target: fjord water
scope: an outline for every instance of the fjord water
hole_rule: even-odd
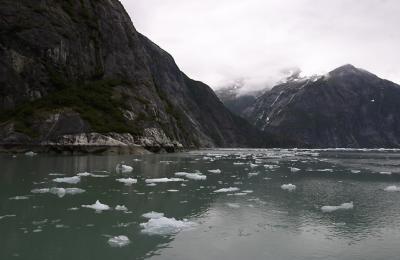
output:
[[[389,186],[400,186],[400,151],[392,150],[228,150],[221,149],[172,154],[137,156],[98,156],[94,155],[74,156],[41,155],[33,156],[18,155],[15,159],[10,155],[0,155],[0,259],[172,259],[334,259],[399,259],[400,223],[400,192],[384,190]],[[157,222],[155,229],[149,231],[143,223],[149,223],[142,215],[153,211],[165,214],[165,222]],[[55,188],[79,188],[86,191],[78,194],[48,193],[31,193],[33,189]],[[75,184],[53,182],[57,178],[69,177],[86,171],[93,175],[79,177],[81,181]],[[144,180],[163,177],[185,179],[177,182],[162,182],[150,185]],[[97,200],[109,206],[111,210],[97,211],[81,206],[94,204]],[[353,207],[325,212],[320,209],[324,206],[336,206],[352,202]],[[117,173],[115,168],[120,162],[133,167],[133,172]],[[114,244],[108,240],[118,236],[126,236],[130,243]],[[120,178],[134,178],[138,181],[129,185],[115,181]],[[176,172],[198,173],[192,178],[174,176]],[[291,191],[280,188],[284,184],[293,184],[296,188]],[[124,205],[128,210],[115,210],[116,205]],[[222,190],[227,192],[214,192],[226,188],[238,188]],[[205,175],[206,179],[197,177]]]

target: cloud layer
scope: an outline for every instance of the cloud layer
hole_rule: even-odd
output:
[[[137,0],[133,1],[121,0],[133,20],[136,28],[173,55],[180,68],[191,77],[208,83],[211,87],[217,88],[239,79],[244,79],[249,88],[265,87],[279,80],[288,69],[299,68],[306,74],[318,74],[327,72],[341,65],[349,63],[368,70],[384,78],[400,83],[400,2],[396,0],[365,0],[361,1],[347,0],[245,0]]]

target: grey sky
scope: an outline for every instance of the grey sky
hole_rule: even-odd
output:
[[[199,0],[122,0],[137,29],[174,56],[177,63],[183,71],[193,78],[204,82],[215,88],[241,78],[245,79],[246,84],[252,88],[264,86],[280,79],[284,70],[298,66],[306,75],[324,73],[334,68],[347,63],[366,69],[384,78],[400,83],[400,1],[394,0]]]

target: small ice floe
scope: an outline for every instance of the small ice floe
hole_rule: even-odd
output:
[[[233,165],[245,165],[245,163],[241,162],[234,162]]]
[[[382,171],[380,172],[379,173],[379,174],[384,175],[392,175],[392,172],[386,171]]]
[[[121,236],[116,236],[111,238],[108,240],[108,244],[112,247],[122,247],[126,246],[130,244],[130,241],[128,237],[123,235],[119,235]]]
[[[53,179],[53,182],[62,183],[75,184],[79,183],[81,179],[80,178],[79,176],[75,176],[71,177],[66,177]]]
[[[266,180],[271,180],[273,178],[268,177],[266,177],[262,179]]]
[[[94,209],[96,212],[101,213],[103,211],[109,210],[111,209],[108,205],[104,204],[103,204],[98,200],[97,199],[96,203],[95,203],[91,205],[82,205],[82,207],[87,208]]]
[[[170,189],[166,191],[173,193],[179,192],[179,190],[174,189]]]
[[[230,187],[228,188],[222,188],[214,191],[214,193],[222,193],[235,192],[240,190],[239,188],[235,187]]]
[[[37,155],[38,154],[32,151],[28,151],[30,152],[26,152],[25,155],[26,156],[32,157]]]
[[[213,170],[209,170],[207,171],[211,173],[220,174],[222,171],[219,169],[215,169]]]
[[[243,192],[240,192],[231,194],[228,195],[239,196],[245,196],[249,194],[244,192]]]
[[[131,178],[119,178],[121,179],[116,179],[117,182],[119,182],[123,183],[127,186],[129,186],[133,184],[136,184],[137,183],[137,179]]]
[[[328,169],[318,169],[315,171],[322,172],[333,172],[333,169],[326,168]]]
[[[259,175],[259,172],[252,172],[248,173],[249,178],[250,177],[257,176]]]
[[[30,198],[27,196],[17,196],[9,198],[11,200],[27,200]]]
[[[254,168],[260,166],[257,164],[249,163],[250,168]]]
[[[140,159],[134,159],[131,161],[138,162],[143,161]]]
[[[290,192],[295,190],[296,189],[296,185],[290,184],[283,184],[282,186],[281,184],[281,189],[286,190]]]
[[[141,223],[140,225],[142,229],[142,233],[144,233],[150,235],[166,235],[175,234],[181,231],[185,230],[190,229],[196,226],[196,223],[188,221],[189,220],[177,220],[174,218],[170,218],[163,217],[155,219],[151,219],[146,223]]]
[[[231,208],[238,209],[236,208],[240,208],[240,205],[236,203],[226,203],[227,206]]]
[[[152,179],[146,179],[145,182],[148,183],[159,183],[176,182],[180,182],[184,181],[184,179],[178,178],[156,178]]]
[[[152,211],[147,213],[146,213],[141,216],[148,219],[156,219],[164,217],[164,213],[161,213]]]
[[[290,171],[293,173],[300,171],[301,169],[294,167],[289,167]]]
[[[155,183],[149,183],[147,184],[146,185],[146,186],[151,187],[157,186],[157,184]]]
[[[10,214],[8,215],[0,216],[0,220],[4,219],[5,218],[17,217],[15,216],[17,215]]]
[[[85,192],[85,190],[78,188],[50,188],[48,192],[52,194],[56,195],[60,198],[64,197],[66,195],[73,195],[80,194]],[[44,193],[43,191],[46,189],[40,189],[38,190],[33,190],[30,192],[35,193]]]
[[[356,174],[360,173],[362,171],[358,170],[351,170],[351,173]]]
[[[73,208],[69,208],[66,210],[71,211],[76,211],[80,209],[76,207],[71,207]]]
[[[63,176],[66,174],[58,173],[49,173],[49,176]]]
[[[82,177],[87,177],[93,175],[91,173],[87,172],[83,172],[81,173],[77,173],[77,176]]]
[[[394,186],[389,186],[384,189],[384,191],[391,192],[400,192],[400,187],[393,185]]]
[[[120,165],[119,163],[116,167],[116,172],[119,173],[129,173],[133,171],[133,167],[120,163]]]
[[[321,207],[321,211],[327,213],[332,212],[338,210],[346,210],[353,209],[354,207],[353,202],[349,202],[351,203],[344,203],[338,206],[325,206]]]
[[[281,167],[278,165],[272,165],[266,164],[262,166],[266,167],[264,168],[270,170],[276,169]]]
[[[253,193],[253,190],[243,190],[242,192],[247,194],[252,193]]]
[[[120,211],[128,211],[128,208],[126,206],[122,205],[117,205],[115,208],[115,210]]]
[[[201,174],[202,173],[193,173],[181,172],[177,172],[176,171],[175,176],[182,177],[184,177],[188,179],[195,180],[206,180],[207,177],[206,176]]]

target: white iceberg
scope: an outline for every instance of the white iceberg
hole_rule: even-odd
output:
[[[123,247],[128,245],[129,243],[130,245],[130,241],[128,237],[123,235],[118,236],[114,237],[113,237],[108,240],[108,244],[112,247]]]
[[[281,184],[281,189],[289,191],[294,191],[296,189],[296,185],[290,184],[283,184],[282,186]]]
[[[27,196],[17,196],[9,198],[11,200],[26,200],[30,198]]]
[[[122,164],[118,164],[116,167],[116,172],[119,173],[129,173],[133,171],[133,167],[126,165]]]
[[[209,170],[207,171],[211,173],[220,174],[222,171],[220,169],[216,169],[214,170]]]
[[[338,210],[344,210],[353,209],[354,205],[353,206],[353,202],[349,202],[351,203],[344,203],[338,206],[325,206],[321,207],[321,211],[327,213],[332,212]]]
[[[177,172],[176,171],[175,176],[181,177],[185,177],[192,180],[206,180],[207,177],[206,176],[199,173],[193,173],[181,172]]]
[[[28,151],[30,152],[26,152],[25,155],[31,157],[35,156],[38,154],[32,151]]]
[[[301,169],[294,167],[290,167],[290,169],[289,167],[290,171],[294,173],[300,171]]]
[[[185,220],[177,220],[174,218],[170,218],[163,217],[155,219],[151,219],[146,223],[141,223],[140,225],[142,229],[142,233],[144,233],[150,235],[165,235],[174,234],[187,229],[193,228],[196,224],[196,223]]]
[[[227,206],[231,208],[238,209],[236,208],[240,208],[240,205],[236,203],[226,203]]]
[[[82,205],[82,207],[87,208],[93,209],[97,212],[100,212],[112,209],[108,206],[109,205],[103,204],[98,200],[97,199],[96,203],[95,203],[91,205]]]
[[[155,219],[164,217],[164,213],[162,213],[151,211],[153,212],[149,212],[142,215],[142,217],[149,219]]]
[[[135,184],[137,183],[137,179],[131,178],[119,178],[121,179],[116,179],[116,181],[123,183],[128,186],[133,185],[131,184]]]
[[[128,208],[126,206],[122,205],[117,205],[115,208],[115,210],[120,211],[128,211]]]
[[[384,189],[384,191],[393,192],[400,192],[400,187],[393,185],[394,186],[389,186]]]
[[[178,178],[156,178],[152,179],[146,179],[145,182],[148,183],[159,183],[176,182],[180,182],[184,181],[184,179]]]
[[[91,173],[87,172],[81,172],[83,173],[78,173],[77,176],[82,177],[87,177],[93,175]]]
[[[214,193],[220,193],[235,192],[240,190],[240,189],[236,187],[230,187],[228,188],[222,188],[214,191]]]
[[[379,174],[384,175],[392,175],[392,172],[386,171],[382,171],[380,172],[379,173]]]
[[[53,182],[62,183],[75,184],[79,183],[81,179],[80,178],[79,176],[75,176],[71,177],[66,177],[53,179]]]
[[[39,194],[50,193],[56,195],[61,198],[65,196],[66,195],[73,195],[80,194],[85,192],[85,190],[78,188],[43,188],[41,189],[35,189],[31,190],[32,193]]]
[[[166,191],[174,193],[176,192],[178,192],[180,191],[175,189],[171,189]]]

